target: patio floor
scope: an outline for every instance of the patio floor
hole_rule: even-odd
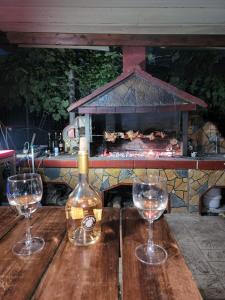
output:
[[[209,300],[219,299],[224,300],[225,298],[225,220],[221,217],[207,216],[173,214],[167,214],[166,217],[173,234],[179,245],[185,258],[186,262],[193,274],[203,298]]]

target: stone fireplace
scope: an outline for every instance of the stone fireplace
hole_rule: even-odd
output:
[[[181,162],[183,168],[179,167],[179,164],[173,161],[172,163],[165,160],[154,164],[153,160],[148,163],[145,160],[145,167],[144,167],[137,163],[143,161],[137,161],[136,167],[132,168],[130,162],[124,161],[123,166],[118,167],[118,161],[112,161],[107,164],[102,161],[95,161],[99,166],[95,168],[92,162],[91,163],[89,174],[89,181],[96,189],[101,191],[103,195],[114,190],[116,195],[118,187],[131,187],[134,176],[153,175],[164,177],[167,181],[167,185],[170,198],[170,205],[169,210],[173,213],[193,213],[197,212],[201,213],[201,200],[203,195],[212,187],[225,187],[225,172],[221,165],[220,170],[210,169],[211,164],[208,164],[208,169],[204,168],[204,165],[198,165],[203,169],[195,169],[194,161]],[[73,189],[77,183],[78,177],[78,170],[71,162],[71,167],[57,167],[50,167],[49,164],[40,165],[39,171],[43,174],[43,180],[46,181],[65,183]],[[129,198],[129,190],[125,189],[121,192],[124,192],[122,200]],[[99,167],[104,163],[105,167]],[[127,204],[123,203],[122,206]]]
[[[79,115],[85,115],[85,134],[89,142],[90,146],[89,152],[91,156],[126,158],[135,157],[139,158],[153,157],[151,158],[182,156],[187,156],[188,134],[188,113],[196,109],[197,106],[207,107],[206,103],[200,99],[189,94],[163,81],[152,76],[145,71],[145,47],[123,47],[123,73],[113,81],[96,90],[91,94],[71,104],[68,111],[73,111]]]
[[[129,191],[119,190],[127,186],[131,187],[133,178],[144,175],[158,175],[165,178],[170,196],[171,213],[189,213],[199,212],[199,207],[202,195],[210,188],[216,186],[225,186],[224,161],[206,161],[200,157],[186,157],[187,151],[188,134],[195,140],[194,133],[196,137],[196,141],[200,141],[201,133],[195,133],[196,127],[192,126],[192,133],[188,127],[189,112],[196,110],[197,106],[207,107],[205,102],[179,89],[148,74],[144,69],[145,49],[141,47],[123,49],[124,69],[122,74],[113,81],[98,89],[86,97],[75,102],[70,106],[69,111],[73,111],[78,117],[82,117],[85,121],[80,136],[85,134],[90,143],[90,165],[89,180],[92,185],[104,194],[110,193],[119,188],[117,195],[124,194],[121,199],[116,199],[120,202],[125,199],[121,206],[126,205],[126,198],[130,198]],[[66,157],[62,160],[58,159],[48,159],[38,164],[43,173],[44,181],[65,182],[72,188],[77,184],[78,172],[76,158]]]

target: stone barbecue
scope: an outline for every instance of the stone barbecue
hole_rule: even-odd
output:
[[[142,158],[147,156],[154,157],[181,156],[187,154],[187,144],[188,112],[195,110],[197,105],[207,107],[206,103],[200,99],[189,94],[163,81],[152,76],[145,71],[145,47],[123,47],[123,73],[118,77],[104,86],[99,88],[89,95],[71,104],[68,111],[74,111],[80,115],[84,114],[86,119],[85,128],[85,134],[90,143],[90,156],[102,156],[123,158],[132,157],[138,157]]]

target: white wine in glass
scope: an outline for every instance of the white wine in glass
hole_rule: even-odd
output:
[[[39,237],[32,237],[31,235],[30,218],[31,214],[35,212],[38,207],[42,197],[43,191],[43,187],[41,177],[39,174],[33,173],[26,173],[12,176],[7,179],[7,197],[10,205],[16,208],[20,214],[25,216],[26,222],[26,230],[25,239],[20,241],[15,244],[12,250],[14,254],[22,256],[27,256],[39,251],[43,248],[45,243],[43,239]]]
[[[135,178],[133,184],[133,199],[134,205],[138,210],[141,216],[148,221],[149,225],[149,236],[147,244],[141,245],[137,247],[135,252],[137,259],[146,264],[154,265],[158,265],[164,263],[167,258],[167,253],[164,248],[160,246],[153,243],[153,222],[160,217],[163,213],[167,206],[168,200],[167,183],[163,178],[156,176],[149,176],[142,178]]]

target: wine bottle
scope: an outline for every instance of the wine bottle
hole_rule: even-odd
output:
[[[59,143],[58,144],[59,148],[59,152],[60,154],[64,153],[64,144],[62,136],[62,134],[60,131],[59,138]]]
[[[54,135],[54,156],[58,156],[59,154],[59,147],[58,143],[57,132],[55,132]]]
[[[48,156],[50,156],[52,151],[52,145],[51,134],[52,133],[48,132],[48,142],[47,151],[46,152]]]
[[[78,155],[78,166],[79,174],[78,183],[74,190],[70,195],[67,201],[65,209],[66,211],[67,225],[67,229],[69,241],[75,245],[85,246],[87,245],[94,244],[100,238],[101,232],[102,206],[101,196],[94,190],[88,182],[88,160],[87,141],[85,137],[80,137],[80,145]]]

